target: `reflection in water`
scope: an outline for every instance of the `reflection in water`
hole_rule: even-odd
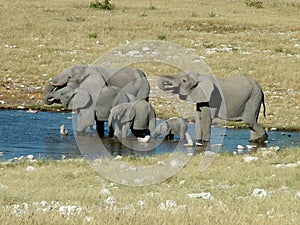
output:
[[[15,110],[2,110],[0,113],[0,161],[31,154],[37,158],[50,159],[61,159],[62,154],[68,157],[81,157],[81,153],[78,149],[72,129],[72,114],[68,113],[64,114],[47,112],[29,113],[25,111]],[[176,137],[174,141],[162,141],[161,137],[157,140],[151,139],[150,143],[137,143],[137,139],[119,140],[116,138],[103,138],[101,142],[101,147],[110,150],[111,156],[121,155],[135,155],[139,156],[154,155],[174,151],[180,138]],[[236,151],[237,144],[245,146],[249,144],[249,130],[243,129],[226,129],[225,134],[223,128],[212,127],[212,144],[218,144],[222,143],[222,151],[227,151],[231,152]],[[300,132],[269,131],[268,147],[273,146],[285,147],[296,146],[300,146]],[[69,136],[60,136],[60,127],[63,123],[69,131]],[[194,124],[189,124],[189,133],[194,137]],[[91,131],[89,135],[96,135],[95,131]],[[86,143],[86,149],[89,143]],[[151,151],[144,151],[149,149]]]

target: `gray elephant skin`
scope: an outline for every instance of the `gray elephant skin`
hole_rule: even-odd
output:
[[[144,137],[154,131],[156,124],[156,114],[154,108],[150,104],[150,103],[144,100],[137,100],[137,101],[126,103],[119,104],[113,107],[111,110],[108,121],[109,126],[116,125],[115,130],[115,136],[118,137],[127,138],[128,130],[131,129],[133,135],[137,137]]]
[[[179,94],[180,98],[196,103],[196,124],[195,133],[197,143],[210,141],[211,124],[212,118],[220,118],[225,120],[238,121],[243,121],[249,126],[250,132],[250,142],[258,143],[262,143],[266,140],[268,136],[264,129],[257,123],[261,105],[262,104],[264,108],[264,117],[265,113],[264,95],[260,86],[257,81],[247,76],[240,76],[224,79],[216,79],[215,77],[208,75],[204,75],[194,72],[184,72],[173,76],[171,75],[160,78],[157,83],[159,88],[166,91],[171,91],[175,94]]]
[[[167,138],[171,137],[176,134],[179,135],[180,135],[180,141],[183,141],[185,136],[188,143],[187,142],[187,146],[193,146],[193,142],[191,137],[187,131],[188,128],[187,125],[186,121],[183,119],[178,117],[175,117],[168,119],[157,125],[153,133],[153,136],[154,138],[161,134],[162,134]]]
[[[103,136],[104,132],[104,122],[108,120],[109,110],[117,103],[131,101],[137,99],[143,99],[148,100],[150,91],[150,86],[145,75],[141,70],[134,68],[123,68],[119,70],[109,69],[98,66],[90,66],[76,65],[68,68],[48,82],[45,87],[45,97],[44,102],[49,105],[56,103],[62,104],[70,109],[78,111],[78,121],[77,134],[84,133],[86,128],[93,125],[96,118],[97,126],[98,135]]]

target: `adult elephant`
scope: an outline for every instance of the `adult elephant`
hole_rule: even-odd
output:
[[[218,118],[235,121],[243,121],[250,127],[250,142],[258,143],[262,143],[266,140],[268,136],[264,129],[257,123],[261,105],[263,104],[265,114],[264,94],[260,86],[255,79],[245,76],[241,76],[224,79],[217,79],[212,76],[206,75],[202,75],[198,73],[192,72],[187,73],[183,72],[174,76],[167,76],[163,77],[158,80],[158,87],[161,89],[166,91],[171,90],[174,94],[178,94],[181,99],[191,100],[191,101],[196,103],[196,128],[195,132],[196,136],[196,142],[200,145],[200,141],[206,142],[210,141],[211,122],[213,118]]]
[[[58,103],[78,112],[78,123],[77,132],[80,133],[84,132],[86,127],[93,125],[95,119],[96,105],[97,99],[101,97],[102,93],[108,93],[106,92],[102,92],[103,88],[109,86],[113,86],[120,89],[124,93],[134,96],[137,99],[143,99],[148,100],[150,90],[150,86],[145,75],[141,70],[133,68],[123,68],[119,70],[109,69],[97,66],[93,66],[89,67],[81,65],[75,65],[65,70],[46,84],[45,89],[45,96],[44,103],[50,105],[54,103]],[[97,123],[97,130],[100,136],[103,134],[104,128],[103,123]],[[105,101],[102,107],[107,107]],[[109,102],[114,102],[111,98]]]
[[[131,129],[132,133],[137,137],[145,137],[146,135],[150,135],[150,132],[153,132],[156,126],[156,114],[154,108],[150,104],[150,103],[144,100],[137,100],[132,102],[119,104],[115,106],[111,109],[110,114],[108,121],[109,126],[113,126],[113,124],[116,124],[115,133],[116,138],[120,136],[126,139],[128,130]]]

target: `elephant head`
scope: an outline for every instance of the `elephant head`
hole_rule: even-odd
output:
[[[80,81],[87,68],[86,66],[80,65],[76,65],[70,67],[65,70],[48,82],[45,86],[45,96],[44,100],[45,104],[50,105],[54,103],[60,103],[67,106],[68,101],[70,101],[66,99],[70,99],[74,94],[75,89],[79,86]]]
[[[165,136],[169,134],[171,130],[165,121],[163,122],[156,126],[156,127],[153,133],[153,137],[156,137],[161,134]]]
[[[180,99],[198,103],[199,102],[207,102],[211,101],[214,90],[217,86],[217,82],[215,78],[211,76],[207,75],[203,75],[193,72],[185,72],[172,76],[168,75],[160,78],[157,84],[160,89],[166,91],[171,91],[175,94],[179,94]]]

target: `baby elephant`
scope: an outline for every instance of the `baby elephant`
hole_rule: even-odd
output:
[[[159,136],[157,135],[162,134],[166,137],[170,135],[174,135],[175,134],[180,135],[180,140],[181,142],[184,138],[184,135],[186,138],[188,143],[185,145],[189,146],[193,146],[193,142],[191,137],[187,131],[187,126],[186,122],[182,118],[174,117],[173,117],[161,123],[154,129],[153,137]]]

